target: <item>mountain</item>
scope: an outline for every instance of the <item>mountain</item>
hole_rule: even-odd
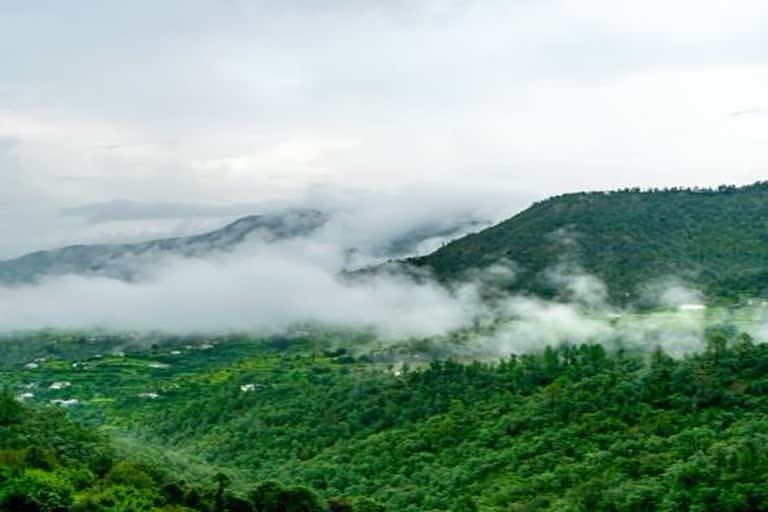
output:
[[[553,272],[585,272],[601,278],[607,285],[610,297],[616,301],[633,301],[642,297],[644,289],[653,281],[672,277],[701,289],[708,297],[732,300],[745,297],[768,296],[768,182],[760,182],[746,187],[724,186],[713,189],[673,189],[651,190],[628,189],[616,191],[566,194],[537,203],[521,213],[492,227],[454,241],[427,256],[407,260],[410,264],[431,269],[441,280],[459,279],[474,269],[500,262],[513,262],[518,277],[511,288],[548,296],[557,295],[557,283],[552,278]]]
[[[355,255],[362,255],[362,260],[403,258],[429,252],[439,245],[490,223],[469,217],[446,218],[418,222],[389,234],[380,234],[378,239],[367,240],[366,237],[333,239],[339,231],[350,231],[343,221],[335,220],[334,214],[311,209],[292,208],[273,213],[244,217],[214,231],[199,235],[154,240],[140,243],[76,245],[51,250],[37,251],[12,260],[0,261],[0,284],[15,285],[35,282],[44,277],[66,275],[83,275],[100,276],[130,281],[138,279],[160,259],[170,256],[203,258],[218,252],[232,251],[245,241],[260,241],[266,243],[309,236],[332,223],[337,222],[324,236],[337,243],[349,254],[351,265],[355,266]]]
[[[53,250],[34,252],[15,259],[0,262],[0,283],[17,284],[33,282],[45,276],[71,274],[96,275],[129,280],[135,278],[146,265],[166,256],[201,257],[220,251],[229,251],[248,239],[260,239],[268,242],[306,236],[314,232],[328,221],[328,216],[321,211],[294,209],[272,214],[256,215],[242,218],[218,230],[195,236],[161,239],[140,243],[126,244],[75,245]]]
[[[372,252],[376,256],[386,258],[400,258],[431,253],[442,244],[452,240],[460,238],[492,224],[491,222],[468,218],[461,219],[450,219],[441,223],[437,222],[418,225],[390,240],[383,241],[382,246],[374,247]]]

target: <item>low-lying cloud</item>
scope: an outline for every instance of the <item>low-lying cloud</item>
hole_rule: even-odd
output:
[[[650,315],[615,309],[606,302],[605,284],[575,267],[554,269],[547,274],[563,291],[564,301],[550,301],[506,291],[514,279],[515,265],[505,261],[473,273],[465,282],[446,287],[422,273],[416,280],[410,272],[393,270],[349,280],[339,275],[345,256],[338,246],[317,237],[267,244],[259,242],[248,244],[235,253],[223,253],[207,259],[165,258],[140,281],[131,283],[100,277],[65,276],[47,279],[39,284],[13,288],[0,288],[0,331],[51,327],[67,329],[96,328],[137,331],[160,330],[171,332],[213,334],[244,331],[264,335],[285,332],[299,325],[373,331],[381,342],[390,343],[431,337],[448,340],[451,333],[465,332],[465,343],[452,349],[474,357],[498,357],[562,343],[599,342],[612,347],[650,347],[659,345],[675,355],[702,348],[705,331],[712,319],[706,310],[686,311],[668,308]],[[679,299],[701,298],[696,291],[685,289],[681,281],[670,281],[672,287],[656,287],[658,305],[680,304]]]
[[[430,336],[461,327],[474,313],[466,307],[472,302],[459,299],[454,293],[432,282],[417,283],[402,275],[371,276],[361,283],[345,283],[334,270],[341,256],[331,247],[306,241],[278,244],[255,244],[234,254],[222,254],[210,259],[167,258],[145,279],[132,283],[101,277],[66,276],[48,279],[39,284],[15,288],[0,288],[0,329],[54,327],[66,328],[101,327],[116,329],[160,329],[176,331],[222,331],[245,330],[261,332],[277,332],[301,321],[357,328],[374,328],[386,336]]]

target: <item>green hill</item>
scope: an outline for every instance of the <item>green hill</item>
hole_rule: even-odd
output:
[[[201,462],[193,469],[189,460],[174,461],[168,451],[151,450],[144,444],[123,439],[115,446],[105,435],[70,420],[61,407],[21,404],[19,399],[0,389],[0,512],[145,512],[383,512],[384,508],[362,497],[353,498],[335,497],[327,501],[320,499],[314,491],[302,486],[286,486],[275,480],[256,482],[245,478],[238,471],[226,470]]]
[[[471,270],[505,260],[514,262],[519,272],[514,288],[548,296],[556,295],[557,289],[547,278],[547,271],[559,265],[576,266],[602,279],[607,284],[611,298],[622,302],[638,298],[644,286],[652,279],[674,276],[700,288],[711,298],[734,299],[768,295],[768,183],[762,182],[746,187],[722,186],[716,189],[672,189],[643,191],[632,189],[609,192],[574,193],[548,199],[497,225],[448,244],[431,255],[409,260],[411,264],[432,269],[440,279],[459,278]]]
[[[217,339],[209,350],[188,340],[164,340],[156,346],[111,356],[64,359],[53,355],[60,349],[88,348],[89,341],[59,339],[57,346],[31,341],[30,354],[46,354],[38,369],[0,363],[0,380],[18,393],[37,382],[30,408],[22,408],[0,393],[0,510],[209,510],[289,512],[382,511],[371,499],[336,496],[368,496],[393,511],[571,511],[620,512],[661,511],[740,512],[768,510],[768,421],[768,348],[725,326],[710,329],[706,351],[676,360],[658,350],[647,353],[612,352],[594,344],[566,345],[488,363],[428,360],[428,353],[412,354],[410,367],[397,365],[382,352],[362,353],[330,348],[330,340],[286,339],[255,340]],[[46,405],[53,398],[77,398],[80,404],[65,409],[72,417],[100,427],[116,439],[117,453],[95,434],[70,422]],[[33,507],[47,496],[60,500],[60,508]],[[265,507],[263,500],[266,491],[286,501]],[[50,389],[49,382],[70,381],[66,390]],[[226,492],[218,495],[218,481],[229,481]],[[276,478],[287,485],[253,484]],[[191,471],[190,460],[203,467],[203,471]],[[154,389],[155,399],[140,395]],[[161,369],[149,362],[165,362]]]

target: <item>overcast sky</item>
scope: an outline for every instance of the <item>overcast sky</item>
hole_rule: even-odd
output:
[[[765,0],[581,0],[392,0],[281,0],[277,1],[199,0],[66,1],[0,0],[0,259],[39,247],[191,229],[197,219],[216,218],[271,204],[333,197],[338,191],[383,193],[402,212],[446,198],[463,207],[493,204],[512,212],[533,199],[568,191],[636,186],[741,184],[768,178],[768,4]]]

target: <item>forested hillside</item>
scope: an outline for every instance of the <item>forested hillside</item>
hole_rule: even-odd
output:
[[[325,503],[311,490],[301,486],[287,487],[277,481],[251,482],[234,480],[225,472],[214,472],[214,466],[203,469],[208,478],[204,481],[190,482],[187,474],[177,474],[167,468],[162,458],[152,460],[147,453],[134,457],[144,449],[138,444],[131,448],[132,454],[120,453],[105,437],[66,418],[62,410],[54,408],[39,409],[22,405],[10,395],[0,391],[0,512],[132,511],[276,512],[285,511],[308,512],[376,512],[384,509],[368,500],[337,497]]]
[[[552,269],[560,267],[567,272],[579,268],[604,280],[613,299],[622,302],[640,300],[644,288],[651,279],[673,276],[703,289],[710,298],[732,300],[747,297],[768,296],[768,183],[762,182],[744,187],[723,186],[716,189],[671,189],[644,191],[634,189],[611,192],[576,193],[559,196],[536,204],[523,212],[493,227],[450,243],[431,255],[410,260],[411,264],[430,268],[442,279],[461,278],[474,269],[500,262],[513,262],[519,273],[513,288],[550,296],[557,294],[557,286],[549,278]]]
[[[312,339],[222,340],[197,344],[180,339],[109,355],[99,353],[72,360],[73,346],[89,347],[90,340],[32,340],[29,350],[40,356],[38,368],[6,367],[0,376],[14,394],[31,391],[30,409],[20,409],[5,397],[6,419],[3,425],[0,496],[7,502],[42,485],[62,486],[67,504],[97,503],[87,510],[105,510],[110,499],[137,499],[156,507],[186,506],[203,511],[216,506],[218,480],[228,484],[219,495],[231,495],[231,510],[381,510],[365,498],[333,499],[338,496],[367,496],[395,511],[698,511],[727,512],[768,510],[768,436],[768,347],[725,327],[710,329],[705,352],[676,360],[657,350],[648,353],[610,352],[598,344],[565,345],[490,363],[431,359],[429,353],[352,352]],[[259,482],[275,479],[306,497],[317,491],[312,507],[257,508]],[[51,410],[50,400],[78,399],[66,409],[77,420],[99,427],[116,440],[119,457],[104,461],[102,440],[55,415],[56,427],[41,423]],[[76,456],[52,446],[61,429],[81,436],[64,443]],[[44,448],[32,455],[20,432]],[[249,500],[253,509],[236,508],[237,499]],[[151,454],[161,452],[178,458],[160,459]],[[33,419],[16,420],[19,409]]]

